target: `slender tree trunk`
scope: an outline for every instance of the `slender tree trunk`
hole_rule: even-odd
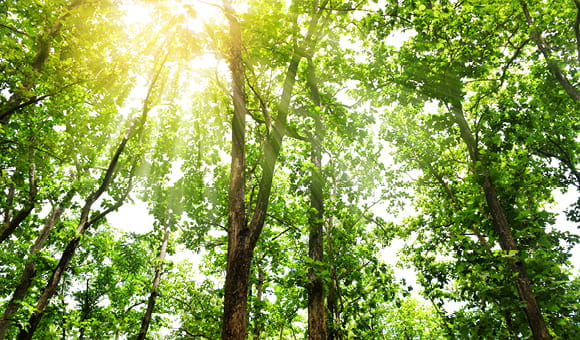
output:
[[[253,251],[246,242],[250,233],[245,216],[245,125],[247,112],[244,71],[241,52],[242,47],[241,28],[229,1],[223,1],[230,27],[230,68],[232,76],[232,87],[234,110],[232,122],[232,139],[230,181],[229,185],[228,244],[226,279],[224,289],[224,308],[222,330],[222,339],[245,339],[246,333],[246,317],[247,301],[246,297],[248,288],[250,263]]]
[[[314,113],[314,132],[311,138],[311,162],[314,164],[311,170],[310,193],[310,209],[309,224],[310,228],[309,239],[309,256],[311,260],[319,263],[324,261],[323,250],[323,246],[324,224],[323,220],[324,214],[323,180],[321,170],[322,157],[323,129],[321,118],[317,112]],[[309,339],[314,340],[326,340],[325,293],[323,278],[317,272],[316,268],[310,268],[308,275],[308,329]],[[307,81],[310,92],[310,96],[313,102],[319,111],[321,107],[321,101],[313,62],[309,57]]]
[[[164,228],[164,233],[159,255],[153,282],[151,290],[145,315],[143,317],[139,334],[137,336],[136,340],[145,340],[152,316],[158,294],[161,276],[163,268],[163,262],[165,261],[170,232],[169,223],[168,221]]]
[[[480,178],[488,207],[492,216],[492,220],[499,237],[499,242],[502,250],[509,252],[513,256],[509,261],[509,266],[516,276],[514,278],[514,282],[518,291],[520,299],[525,303],[525,311],[535,340],[540,340],[551,339],[546,326],[538,304],[531,287],[527,273],[518,251],[518,247],[512,233],[511,228],[504,210],[499,199],[488,168],[482,161],[476,142],[465,118],[461,104],[452,102],[451,107],[452,114],[460,129],[461,136],[468,149],[470,157],[474,165],[474,171]]]
[[[0,321],[0,339],[4,339],[5,336],[10,324],[12,316],[20,309],[20,303],[26,295],[36,274],[36,264],[34,258],[43,247],[51,231],[59,220],[61,215],[69,204],[75,191],[72,190],[67,193],[59,206],[54,206],[45,222],[44,226],[31,248],[29,257],[22,274],[18,285],[15,289],[12,296]]]
[[[63,253],[59,262],[52,274],[39,299],[36,306],[36,310],[29,319],[29,324],[28,328],[23,328],[20,332],[17,339],[22,340],[27,340],[31,339],[52,297],[56,291],[61,278],[68,265],[69,264],[80,241],[80,237],[78,236],[71,240]]]
[[[21,329],[17,339],[22,340],[27,340],[31,339],[52,297],[56,291],[57,287],[75,252],[80,242],[81,238],[91,226],[103,218],[109,213],[119,208],[123,203],[132,188],[132,181],[136,168],[133,166],[130,171],[129,182],[124,194],[115,204],[89,219],[92,206],[109,187],[115,174],[120,156],[124,151],[127,143],[133,136],[138,135],[140,140],[143,135],[143,130],[151,108],[150,105],[151,97],[157,81],[167,59],[167,53],[157,71],[150,85],[144,102],[141,116],[133,122],[123,137],[110,161],[100,185],[97,190],[90,195],[82,209],[80,218],[76,231],[76,236],[71,239],[62,254],[58,264],[54,269],[50,278],[40,296],[34,312],[29,319],[29,327]]]
[[[255,312],[256,317],[254,324],[254,335],[253,340],[260,340],[263,327],[264,323],[264,320],[261,314],[262,303],[263,299],[264,283],[264,271],[262,267],[258,265],[257,269],[257,273],[256,296],[257,302],[261,308]]]

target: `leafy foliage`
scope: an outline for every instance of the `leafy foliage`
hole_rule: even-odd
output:
[[[232,234],[230,199],[233,102],[229,64],[238,61],[243,69],[245,101],[243,221],[247,227],[256,211],[265,217],[249,262],[247,335],[256,338],[304,338],[308,333],[308,289],[316,279],[323,285],[327,339],[408,339],[485,338],[518,339],[535,337],[518,284],[523,278],[513,267],[521,264],[551,339],[580,338],[578,268],[572,264],[580,237],[569,227],[580,220],[579,199],[565,211],[553,211],[555,191],[576,197],[580,189],[578,101],[580,40],[578,1],[328,1],[231,1],[223,1],[6,1],[0,4],[0,295],[2,312],[0,339],[27,333],[40,300],[74,239],[79,241],[35,332],[34,338],[130,338],[137,335],[151,295],[157,297],[148,335],[153,338],[220,338],[228,257],[228,235]],[[125,227],[135,227],[138,233],[121,230],[106,220],[109,213],[130,202],[144,203],[153,221],[144,223],[139,216],[126,216]],[[494,189],[517,249],[506,249],[490,203],[489,182]],[[406,243],[399,255],[402,264],[417,271],[417,284],[399,280],[399,268],[387,264],[394,241]],[[315,224],[322,226],[323,257],[312,259],[308,236]],[[320,174],[323,212],[318,216],[311,203],[313,174]],[[240,60],[232,60],[230,21],[241,24]],[[167,259],[160,259],[160,249],[167,231]]]

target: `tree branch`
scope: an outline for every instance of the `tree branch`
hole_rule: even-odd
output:
[[[579,64],[580,64],[580,0],[574,0],[575,5],[577,10],[576,17],[574,25],[574,29],[576,40],[577,56]]]
[[[17,33],[26,36],[26,37],[30,37],[30,35],[25,32],[8,25],[1,23],[0,22],[0,27],[6,28],[7,29],[15,33]]]
[[[532,38],[546,61],[548,69],[556,78],[570,98],[576,101],[580,101],[580,93],[576,87],[570,83],[567,77],[557,63],[552,59],[549,47],[547,43],[542,37],[540,32],[534,27],[535,23],[531,17],[527,4],[524,0],[519,0],[527,23],[530,27]]]

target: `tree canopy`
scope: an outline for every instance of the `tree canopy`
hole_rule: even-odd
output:
[[[517,339],[580,339],[580,278],[577,265],[580,215],[580,2],[576,0],[529,1],[377,0],[64,0],[24,1],[4,0],[0,8],[0,339],[146,339]],[[564,207],[556,198],[564,195],[573,203]],[[132,214],[131,204],[143,205],[146,210]]]

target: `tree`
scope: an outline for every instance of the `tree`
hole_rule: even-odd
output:
[[[231,42],[229,57],[232,80],[234,111],[232,123],[232,142],[228,226],[228,256],[224,294],[224,307],[222,339],[244,339],[246,332],[246,317],[247,295],[250,267],[254,249],[264,224],[273,178],[276,161],[280,153],[281,145],[285,133],[286,119],[298,66],[304,52],[311,50],[312,36],[317,26],[323,5],[314,7],[311,21],[302,46],[293,46],[293,52],[282,87],[282,93],[270,134],[264,145],[261,179],[255,204],[251,218],[246,219],[245,196],[245,123],[248,112],[245,88],[244,70],[242,60],[242,43],[241,28],[230,3],[225,1],[224,8],[230,27]]]
[[[536,174],[542,171],[533,160],[518,152],[519,147],[513,144],[497,148],[505,140],[511,140],[504,129],[500,132],[488,130],[497,122],[488,112],[496,112],[497,99],[493,92],[504,87],[504,82],[511,81],[511,67],[523,52],[527,41],[517,41],[521,37],[518,24],[509,17],[516,12],[511,10],[497,16],[492,26],[487,11],[492,7],[464,5],[455,7],[451,12],[448,3],[421,4],[415,8],[397,8],[387,9],[381,19],[396,27],[415,30],[416,35],[397,52],[384,47],[375,46],[377,54],[393,53],[399,56],[398,61],[403,66],[403,70],[387,76],[378,86],[388,86],[387,79],[406,88],[392,99],[407,108],[407,112],[427,130],[426,137],[432,139],[436,150],[441,150],[442,146],[454,148],[453,141],[445,136],[455,136],[463,143],[464,148],[454,161],[460,163],[465,156],[469,159],[468,166],[470,186],[477,185],[480,191],[477,195],[485,200],[484,215],[488,215],[493,229],[485,233],[507,253],[504,264],[513,274],[512,284],[516,287],[520,299],[526,301],[525,310],[529,325],[535,338],[551,338],[537,299],[529,282],[535,282],[539,286],[540,282],[531,278],[528,268],[530,260],[520,249],[531,240],[520,231],[524,228],[534,229],[534,237],[540,238],[547,234],[543,229],[548,220],[527,221],[522,225],[522,210],[533,216],[540,216],[535,199],[548,199],[536,190],[537,196],[527,192],[516,192],[522,183],[505,166],[508,155],[516,156],[520,178],[525,174],[525,181],[537,180]],[[437,169],[440,164],[444,164],[428,154],[425,141],[419,140],[411,134],[424,133],[411,129],[410,133],[395,131],[393,137],[403,150],[408,150],[426,174],[433,177],[452,201],[454,195],[448,182],[457,176],[447,170],[443,173]],[[477,32],[466,31],[461,33],[453,28],[465,21],[477,22],[482,29]],[[437,113],[425,112],[424,105],[429,99],[442,107],[442,112]],[[512,57],[499,57],[500,48],[507,45]],[[542,181],[546,188],[551,188],[554,182]],[[473,222],[465,221],[463,229]],[[502,27],[502,31],[496,31],[494,27]],[[396,126],[404,129],[399,121]],[[481,233],[472,227],[476,235]],[[444,273],[445,269],[441,268],[438,273]],[[401,140],[396,136],[406,135]],[[398,20],[401,16],[409,20]],[[445,277],[440,282],[445,283]]]
[[[93,205],[110,186],[118,169],[119,160],[126,147],[129,140],[135,137],[139,140],[143,133],[150,108],[150,103],[153,90],[155,88],[159,73],[157,73],[151,83],[143,105],[143,110],[140,116],[132,122],[131,126],[128,127],[109,162],[105,172],[97,189],[91,193],[84,203],[79,220],[75,235],[69,241],[63,252],[58,264],[53,271],[36,304],[36,311],[30,316],[28,329],[22,329],[18,336],[19,339],[30,339],[39,323],[52,297],[55,293],[64,272],[68,266],[80,242],[81,238],[91,226],[122,205],[132,188],[132,182],[137,166],[138,158],[129,159],[127,168],[129,173],[125,187],[116,202],[91,216],[91,210]],[[163,61],[159,69],[163,69]]]

